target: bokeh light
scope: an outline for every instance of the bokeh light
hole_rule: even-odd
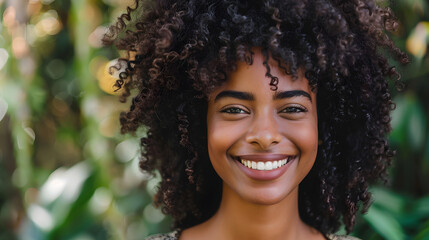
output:
[[[8,6],[10,7],[7,7],[3,14],[3,24],[8,28],[12,28],[17,24],[16,19],[16,9],[12,6]]]
[[[62,25],[58,18],[58,13],[54,10],[49,10],[42,14],[39,21],[35,24],[35,31],[37,36],[40,37],[44,37],[47,35],[54,35],[58,33],[61,29]]]
[[[28,216],[33,222],[35,224],[41,229],[45,231],[50,231],[54,226],[54,220],[50,212],[41,206],[34,204],[33,204],[28,207]]]
[[[99,26],[89,35],[88,39],[88,43],[94,48],[99,48],[103,46],[102,40],[103,36],[107,31],[108,29],[104,26]]]
[[[0,70],[4,67],[9,57],[9,55],[6,49],[2,48],[0,48]]]
[[[6,114],[7,113],[8,105],[6,101],[0,97],[0,121],[2,121],[2,120]]]
[[[89,206],[92,212],[97,215],[103,214],[106,210],[107,211],[110,206],[112,202],[112,198],[113,198],[111,191],[109,189],[102,187],[96,189],[94,193],[89,202]]]
[[[421,22],[417,24],[417,25],[410,36],[408,38],[406,42],[406,47],[408,52],[409,52],[416,57],[421,58],[426,55],[429,36],[429,22]]]
[[[126,62],[122,61],[118,59],[115,59],[108,62],[100,62],[97,69],[97,77],[100,88],[105,92],[109,94],[118,95],[122,94],[122,90],[115,87],[115,85],[116,81],[120,79],[119,76],[121,72],[125,71],[126,67]]]
[[[21,58],[25,56],[29,51],[29,47],[26,41],[23,37],[17,37],[13,39],[12,46],[12,51],[16,58]]]

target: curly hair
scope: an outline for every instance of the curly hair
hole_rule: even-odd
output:
[[[122,59],[128,66],[122,73],[115,86],[124,89],[122,101],[130,95],[130,90],[137,88],[139,92],[133,98],[129,111],[121,114],[120,119],[123,132],[134,132],[141,126],[147,126],[147,135],[141,138],[142,154],[140,165],[141,169],[148,172],[159,171],[162,180],[154,201],[165,213],[173,217],[175,227],[188,228],[204,221],[213,216],[220,204],[222,180],[218,177],[210,163],[207,151],[207,128],[206,124],[208,95],[217,87],[227,80],[229,74],[236,69],[238,60],[252,64],[252,47],[260,47],[265,58],[266,75],[272,90],[276,90],[278,79],[269,73],[268,56],[272,56],[279,68],[295,77],[299,69],[303,69],[311,87],[317,90],[318,125],[320,142],[315,164],[310,172],[299,186],[299,213],[303,221],[325,234],[335,232],[343,221],[348,232],[352,230],[358,209],[364,212],[369,207],[371,195],[368,191],[369,184],[385,177],[386,169],[391,163],[393,152],[388,146],[387,135],[390,130],[390,112],[394,107],[389,90],[387,77],[398,83],[400,76],[381,52],[388,53],[401,63],[409,62],[407,55],[395,46],[385,31],[395,31],[398,24],[389,8],[378,5],[372,0],[306,0],[302,1],[280,0],[247,1],[241,0],[160,0],[155,2],[137,2],[135,8],[129,8],[104,37],[105,44],[114,44],[118,49],[128,51],[128,57]]]

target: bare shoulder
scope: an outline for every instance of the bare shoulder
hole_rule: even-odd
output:
[[[169,233],[164,233],[152,235],[144,239],[147,240],[178,240],[181,232],[179,229],[177,229]]]
[[[327,235],[328,239],[331,240],[362,240],[360,239],[352,236],[340,235],[328,234],[330,235]]]

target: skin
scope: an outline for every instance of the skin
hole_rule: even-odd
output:
[[[296,80],[278,68],[275,60],[269,60],[272,75],[279,77],[278,90],[270,90],[269,79],[265,76],[266,70],[261,52],[257,49],[254,55],[254,61],[252,66],[242,62],[238,63],[237,70],[230,75],[227,82],[213,92],[209,98],[207,119],[208,139],[208,150],[212,165],[223,181],[223,189],[221,205],[215,215],[206,222],[183,231],[180,240],[204,239],[324,239],[323,235],[303,222],[299,217],[298,206],[298,187],[313,165],[316,157],[318,141],[316,93],[311,90],[305,77],[301,73]],[[288,164],[272,171],[248,170],[239,160],[244,158],[256,161],[266,161],[286,157],[292,159]]]

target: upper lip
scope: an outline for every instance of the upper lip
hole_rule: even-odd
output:
[[[237,155],[234,157],[245,160],[258,161],[274,161],[287,159],[287,158],[292,156],[293,155],[279,154],[247,154],[243,155]]]

